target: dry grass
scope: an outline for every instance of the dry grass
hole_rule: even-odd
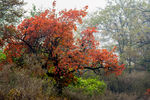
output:
[[[3,70],[0,73],[0,100],[150,100],[150,97],[144,95],[145,92],[147,88],[150,88],[150,81],[149,76],[150,78],[150,73],[144,71],[142,72],[132,72],[131,74],[127,73],[125,73],[122,75],[118,77],[114,77],[113,75],[106,77],[101,77],[102,81],[104,79],[107,84],[108,89],[103,95],[97,94],[99,95],[93,94],[92,96],[85,94],[83,94],[82,90],[77,91],[79,92],[71,91],[67,90],[67,87],[64,92],[64,93],[65,94],[60,97],[56,96],[56,94],[53,85],[54,85],[52,80],[50,79],[42,79],[41,76],[43,72],[39,66],[38,64],[39,62],[32,62],[30,61],[34,59],[28,59],[32,67],[30,67],[29,68],[29,63],[26,64],[28,67],[22,68],[15,67],[15,65],[7,65],[3,66]],[[89,76],[86,77],[91,77],[88,73]]]
[[[135,72],[133,72],[130,74],[125,72],[124,74],[123,72],[123,75],[116,77],[112,75],[105,77],[100,78],[105,81],[107,84],[107,88],[111,91],[117,93],[135,93],[139,95],[142,94],[144,94],[147,88],[150,88],[150,81],[149,76],[150,78],[150,73],[145,71],[139,72],[133,71]]]
[[[5,66],[4,66],[2,71],[0,73],[0,93],[1,97],[5,98],[7,100],[7,99],[12,100],[42,100],[40,99],[48,100],[51,95],[53,94],[52,90],[52,86],[50,82],[46,80],[40,78],[32,77],[29,71],[27,70],[18,69],[14,69],[9,65]],[[47,89],[42,88],[46,85],[47,85]],[[49,88],[49,92],[48,90]],[[2,100],[1,98],[0,100]]]

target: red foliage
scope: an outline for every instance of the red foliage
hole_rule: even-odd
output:
[[[147,89],[146,93],[144,94],[146,95],[150,95],[150,89]]]
[[[111,73],[115,73],[117,75],[121,74],[124,68],[124,65],[120,65],[118,64],[118,60],[116,54],[113,53],[114,49],[110,52],[105,49],[101,49],[97,48],[99,44],[95,39],[93,33],[97,32],[98,31],[94,28],[86,28],[88,29],[82,31],[81,34],[81,38],[76,40],[75,38],[74,40],[74,35],[73,30],[77,30],[76,22],[81,23],[82,23],[82,17],[83,17],[87,14],[86,9],[88,8],[87,6],[82,10],[72,10],[72,9],[68,11],[66,10],[60,11],[58,15],[56,14],[54,9],[51,11],[47,10],[39,15],[39,16],[32,17],[28,19],[26,19],[16,28],[12,26],[6,27],[8,28],[4,35],[3,41],[5,49],[4,52],[6,53],[7,57],[7,62],[9,63],[13,63],[13,58],[22,56],[25,54],[30,54],[32,53],[42,55],[40,56],[46,60],[45,68],[46,68],[48,72],[47,75],[54,77],[56,81],[62,81],[65,83],[70,83],[74,76],[75,71],[76,72],[80,72],[85,69],[89,69],[93,70],[104,69],[107,74]],[[54,1],[53,6],[55,6],[55,2]]]

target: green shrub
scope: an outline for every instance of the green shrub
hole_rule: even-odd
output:
[[[74,91],[82,91],[83,93],[91,95],[96,94],[103,94],[106,89],[107,86],[106,85],[103,81],[99,81],[98,79],[93,79],[89,78],[87,79],[77,78],[77,82],[73,85],[70,85],[69,88],[70,88]]]
[[[0,50],[0,63],[1,61],[6,59],[6,55],[4,54],[2,50]]]

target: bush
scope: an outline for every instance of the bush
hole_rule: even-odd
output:
[[[133,93],[134,94],[122,93],[114,93],[110,91],[106,91],[105,94],[100,96],[99,99],[94,99],[96,100],[139,100],[139,99],[136,98],[138,98],[138,95]],[[141,100],[145,100],[144,99],[140,99]]]
[[[77,82],[73,85],[71,85],[68,87],[74,91],[81,91],[86,94],[90,95],[97,94],[103,94],[104,93],[106,89],[106,84],[102,81],[97,80],[99,79],[93,79],[89,78],[87,79],[77,78]]]
[[[1,61],[6,59],[6,55],[4,54],[2,50],[0,50],[0,63]]]
[[[44,100],[49,100],[50,97],[54,94],[53,89],[53,87],[51,81],[44,79],[39,78],[31,76],[32,71],[31,73],[30,71],[32,70],[23,69],[19,69],[15,68],[10,65],[6,65],[2,67],[4,68],[2,69],[4,70],[0,71],[0,100]]]
[[[139,94],[144,94],[147,88],[150,88],[150,83],[149,76],[150,78],[150,73],[149,73],[145,71],[137,72],[135,71],[131,73],[124,72],[126,73],[124,73],[120,76],[116,77],[112,75],[105,77],[101,78],[106,82],[107,86],[107,88],[111,91],[117,93],[135,93],[141,95]]]

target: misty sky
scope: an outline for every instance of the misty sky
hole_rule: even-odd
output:
[[[56,9],[60,10],[62,9],[66,9],[64,8],[68,9],[72,9],[75,8],[80,9],[87,5],[89,6],[88,12],[94,11],[98,8],[104,8],[106,4],[106,0],[56,0]],[[53,0],[23,0],[28,3],[26,4],[28,5],[25,5],[24,9],[28,11],[33,8],[32,7],[33,4],[37,6],[36,7],[40,9],[44,9],[51,8],[51,7]]]

